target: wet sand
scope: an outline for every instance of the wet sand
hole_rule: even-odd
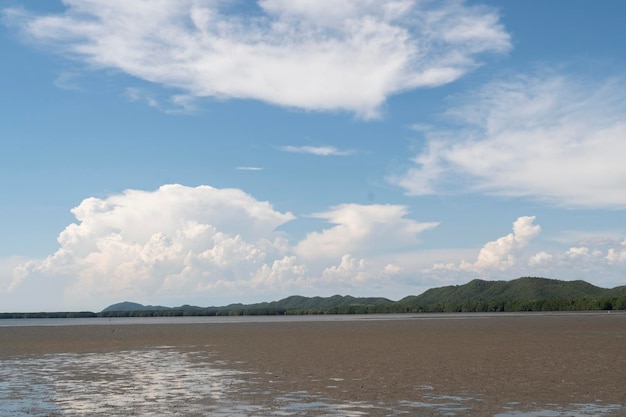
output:
[[[58,353],[107,353],[170,346],[182,351],[207,350],[223,367],[251,372],[248,377],[260,386],[266,386],[281,392],[306,392],[341,401],[393,404],[404,401],[421,401],[424,395],[460,396],[474,398],[469,415],[493,415],[503,412],[503,404],[515,403],[518,410],[541,410],[547,403],[560,405],[600,403],[621,405],[611,415],[626,415],[626,313],[578,313],[557,315],[491,316],[487,318],[441,318],[435,315],[415,319],[301,322],[122,325],[15,327],[0,327],[0,361]]]

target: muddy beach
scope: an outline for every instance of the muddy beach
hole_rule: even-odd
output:
[[[39,385],[51,388],[34,401],[43,410],[47,401],[54,405],[47,415],[86,415],[72,409],[73,392],[95,391],[92,397],[81,398],[83,410],[94,400],[109,404],[104,411],[93,408],[91,415],[149,415],[140,406],[152,397],[152,412],[166,412],[172,415],[229,415],[223,404],[246,403],[230,415],[386,415],[584,416],[589,415],[626,416],[626,313],[569,313],[508,316],[433,316],[388,320],[208,323],[179,324],[36,326],[0,327],[0,361],[5,373],[0,372],[0,397],[18,404],[4,414],[21,416],[29,401],[28,394],[14,385]],[[188,398],[175,410],[167,408],[193,390],[193,401]],[[151,386],[164,384],[158,395],[144,390],[142,381]],[[219,380],[210,394],[196,388]],[[73,388],[63,385],[68,379],[80,382]],[[117,400],[102,398],[108,389]],[[304,407],[308,403],[318,406]]]

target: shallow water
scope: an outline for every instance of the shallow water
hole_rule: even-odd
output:
[[[619,315],[626,315],[626,311],[605,312],[601,311],[581,311],[547,312],[497,312],[475,313],[417,313],[395,314],[357,314],[295,315],[206,316],[140,317],[116,317],[76,318],[16,319],[0,319],[0,327],[49,326],[101,325],[148,324],[188,324],[195,323],[199,324],[220,323],[309,322],[380,320],[432,320],[487,319],[507,317],[546,316],[585,316],[610,314]]]
[[[392,404],[381,403],[353,402],[318,396],[304,391],[284,392],[260,383],[261,379],[253,373],[230,369],[229,364],[215,360],[210,353],[210,347],[202,346],[186,351],[166,346],[152,349],[83,354],[69,353],[20,358],[0,361],[0,415],[10,417],[115,416],[230,416],[234,417],[271,416],[342,416],[346,417],[369,416],[471,416],[473,408],[482,401],[479,397],[447,395],[440,395],[428,386],[414,387],[421,401],[402,401]],[[517,404],[505,404],[497,417],[570,417],[625,415],[623,405],[598,404],[538,405],[532,410],[519,410]],[[329,386],[340,381],[329,377]]]

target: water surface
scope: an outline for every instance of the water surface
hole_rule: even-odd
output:
[[[626,311],[617,311],[608,313],[604,311],[569,311],[567,312],[508,312],[466,313],[423,313],[391,314],[338,314],[316,315],[278,315],[220,316],[128,317],[63,318],[27,319],[0,319],[0,327],[29,326],[62,326],[85,325],[111,325],[134,324],[198,324],[221,323],[289,322],[350,321],[373,320],[434,320],[485,319],[511,317],[540,316],[585,316],[611,314],[626,315]]]

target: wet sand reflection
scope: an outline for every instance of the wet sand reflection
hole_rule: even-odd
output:
[[[481,402],[480,396],[464,395],[441,395],[428,386],[414,386],[417,401],[404,400],[393,404],[382,403],[352,402],[314,394],[304,391],[286,392],[266,383],[254,373],[231,369],[228,363],[216,360],[207,346],[182,350],[174,347],[162,346],[150,349],[97,353],[62,353],[39,356],[24,356],[0,361],[0,415],[12,417],[41,416],[51,417],[70,416],[242,416],[395,416],[400,415],[459,416],[472,415],[473,407]],[[604,416],[623,415],[624,409],[620,404],[537,404],[533,410],[518,410],[515,404],[504,404],[500,413],[495,417],[561,417]],[[341,378],[328,378],[328,388],[341,383]]]

